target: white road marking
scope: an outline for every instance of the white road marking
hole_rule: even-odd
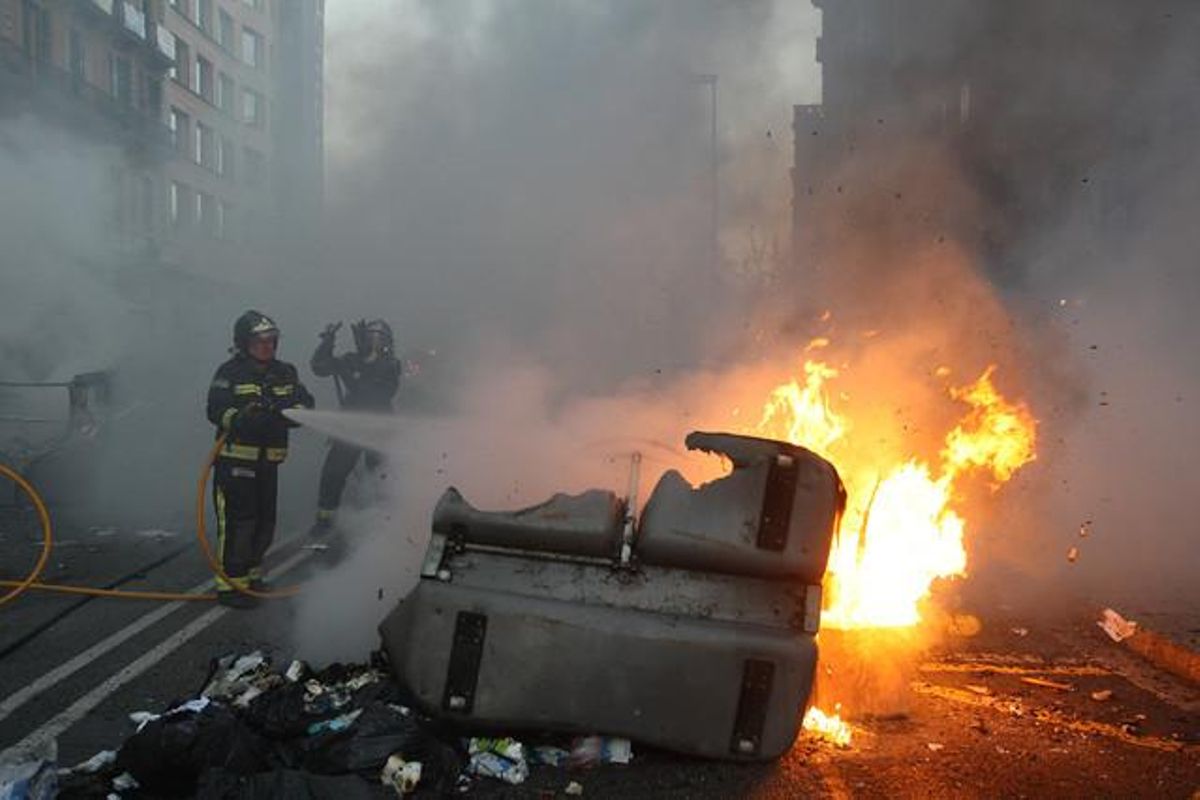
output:
[[[146,614],[105,639],[100,641],[16,692],[0,703],[0,722],[25,703],[76,672],[191,601],[171,601]],[[214,585],[211,578],[184,592],[188,594],[198,594]]]
[[[0,763],[36,748],[61,734],[98,706],[115,691],[136,678],[230,611],[227,607],[219,606],[208,611],[151,649],[84,695],[70,706],[0,754]],[[305,551],[296,554],[282,563],[274,572],[278,575],[285,574],[310,555]]]

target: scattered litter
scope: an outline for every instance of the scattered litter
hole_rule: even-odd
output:
[[[380,779],[382,784],[391,788],[399,795],[409,794],[415,791],[421,779],[422,763],[414,761],[406,761],[400,753],[390,756],[381,773]]]
[[[528,760],[531,765],[558,767],[565,766],[570,756],[570,752],[562,748],[550,746],[536,746],[529,749]]]
[[[208,697],[202,696],[170,709],[162,714],[157,714],[143,711],[133,712],[128,715],[129,719],[137,726],[137,733],[141,731],[147,724],[164,718],[186,713],[196,714],[201,712],[209,705],[210,701]]]
[[[78,764],[71,768],[59,770],[59,775],[70,774],[93,774],[102,770],[114,763],[117,755],[116,751],[110,750],[104,750],[97,753],[90,758]]]
[[[138,731],[147,723],[156,719],[160,718],[160,715],[144,711],[140,711],[127,714],[130,721],[137,726]]]
[[[469,757],[467,772],[472,775],[494,778],[513,785],[519,785],[527,779],[529,773],[523,745],[512,738],[488,738],[478,737],[470,739],[468,747]]]
[[[1079,554],[1079,550],[1077,546],[1073,546],[1069,548],[1066,556],[1069,563],[1074,563],[1077,561]]]
[[[1114,694],[1113,690],[1108,689],[1092,692],[1090,696],[1094,700],[1100,702],[1105,702],[1111,699]]]
[[[991,689],[986,686],[974,684],[968,684],[964,687],[969,691],[970,691],[976,694],[987,696],[992,694]]]
[[[271,669],[270,662],[259,650],[240,657],[226,656],[216,660],[213,675],[201,693],[202,697],[233,702],[240,707],[247,707],[252,700],[263,692],[282,684],[284,680]]]
[[[583,786],[579,782],[571,781],[566,786],[564,789],[564,793],[569,796],[582,796],[583,792]]]
[[[1120,642],[1134,635],[1137,631],[1137,623],[1124,618],[1117,612],[1110,608],[1105,608],[1102,613],[1102,617],[1097,623],[1114,642]]]
[[[296,683],[308,672],[308,668],[306,664],[299,660],[293,660],[285,673],[285,677],[289,682]]]
[[[52,800],[58,795],[57,740],[51,739],[42,743],[34,750],[17,752],[11,756],[15,760],[0,762],[0,798],[18,800]]]
[[[938,752],[944,749],[944,744],[936,742],[928,742],[926,746],[932,752]]]
[[[1011,633],[1019,637],[1026,637],[1029,633],[1029,629],[1024,627],[1014,627],[1010,629]]]
[[[970,729],[974,730],[981,734],[986,735],[990,732],[983,720],[976,718],[969,725]]]
[[[632,746],[628,739],[616,737],[590,736],[577,739],[573,742],[569,762],[572,767],[590,767],[599,764],[607,764],[612,763],[624,765],[629,763],[632,759]]]
[[[1075,687],[1071,684],[1063,683],[1035,677],[1021,677],[1019,681],[1030,685],[1053,689],[1058,691],[1071,692],[1075,691]]]
[[[1091,520],[1087,520],[1080,525],[1078,534],[1080,538],[1086,538],[1090,535],[1092,522]]]
[[[118,532],[114,527],[94,527],[89,530],[92,534],[98,537],[109,537],[114,535]]]
[[[113,778],[112,782],[112,786],[116,791],[123,792],[133,790],[140,787],[139,782],[129,772],[125,772]]]
[[[316,552],[323,552],[329,550],[330,548],[329,544],[319,543],[309,543],[301,546],[301,549]]]
[[[348,713],[333,718],[320,721],[309,725],[306,731],[309,736],[315,736],[327,732],[337,732],[345,730],[352,726],[364,710],[360,708]]]

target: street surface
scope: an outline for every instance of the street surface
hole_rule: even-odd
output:
[[[975,637],[951,639],[924,655],[914,671],[906,714],[855,722],[854,741],[845,749],[805,737],[778,763],[746,765],[699,761],[636,747],[633,765],[572,772],[537,766],[521,787],[478,781],[470,794],[487,797],[559,797],[570,780],[582,783],[585,797],[1114,797],[1195,798],[1200,790],[1200,691],[1152,668],[1103,636],[1091,621],[1090,608],[1053,623],[983,615],[983,630]],[[69,597],[31,592],[0,610],[0,749],[46,736],[57,737],[60,764],[66,767],[119,744],[133,731],[130,712],[160,710],[199,691],[213,657],[261,648],[282,664],[291,659],[292,601],[280,600],[250,612],[228,611],[210,602],[172,603]],[[69,524],[57,532],[57,545],[44,581],[99,586],[121,582],[121,588],[202,591],[208,581],[190,529],[181,522],[151,531],[93,529]],[[38,540],[31,516],[8,508],[0,510],[0,553],[6,577],[17,577],[34,562]],[[312,556],[292,540],[279,546],[272,559],[282,583],[301,579],[313,569]],[[1177,623],[1175,632],[1194,643],[1200,619],[1163,615],[1158,625]]]

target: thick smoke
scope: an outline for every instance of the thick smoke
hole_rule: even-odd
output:
[[[787,131],[790,102],[814,96],[812,10],[772,4],[672,3],[407,3],[364,3],[329,18],[330,139],[326,258],[341,285],[323,314],[356,314],[354,297],[363,291],[388,298],[403,339],[439,350],[431,371],[452,374],[443,419],[401,418],[393,454],[396,503],[384,531],[303,607],[298,629],[306,652],[323,655],[371,646],[375,621],[391,605],[377,599],[420,554],[407,540],[424,541],[436,495],[453,482],[481,507],[511,508],[596,485],[624,493],[629,452],[637,448],[648,456],[643,492],[668,464],[685,464],[681,437],[693,427],[727,427],[737,400],[717,373],[742,367],[729,342],[750,340],[750,307],[764,276],[782,267],[789,153]],[[701,75],[718,74],[718,157],[721,177],[722,254],[717,265],[712,258],[710,92]],[[780,76],[782,64],[807,60],[809,69]],[[771,174],[773,196],[752,187]],[[695,479],[715,472],[702,462]],[[409,384],[430,380],[426,369]],[[759,375],[760,398],[770,383]]]
[[[768,389],[797,370],[808,337],[829,336],[849,394],[880,414],[863,426],[888,432],[902,419],[905,447],[930,456],[954,413],[936,368],[951,367],[950,383],[965,383],[993,362],[1005,394],[1027,397],[1042,420],[1040,459],[1007,488],[972,561],[1077,586],[1106,601],[1130,590],[1183,594],[1197,530],[1189,512],[1197,372],[1190,310],[1200,298],[1191,210],[1197,207],[1196,10],[1186,3],[936,3],[938,13],[908,15],[919,29],[892,48],[880,17],[857,40],[871,61],[851,109],[828,107],[840,143],[827,153],[795,252],[788,251],[792,104],[817,101],[816,12],[805,4],[693,2],[356,2],[329,5],[327,40],[327,207],[316,245],[285,248],[285,257],[220,260],[201,274],[146,267],[109,246],[100,196],[114,155],[17,119],[0,125],[0,173],[6,189],[0,232],[22,248],[5,248],[1,365],[6,377],[61,380],[81,370],[118,366],[120,410],[99,495],[115,513],[188,514],[198,464],[212,439],[201,408],[209,376],[225,355],[233,318],[252,306],[282,323],[284,357],[299,364],[324,409],[334,406],[333,389],[303,367],[323,323],[382,315],[395,325],[401,351],[421,351],[421,371],[406,377],[388,477],[378,488],[391,498],[343,518],[361,546],[311,592],[297,623],[301,646],[313,655],[342,659],[373,643],[373,628],[413,572],[437,493],[454,482],[479,506],[512,507],[594,485],[624,491],[626,455],[638,448],[649,459],[642,492],[670,465],[701,481],[720,467],[681,454],[682,433],[697,427],[751,427]],[[323,435],[302,429],[282,474],[281,537],[304,530],[312,514]],[[719,252],[711,256],[710,95],[699,75],[718,74]],[[313,423],[354,439],[356,422]],[[967,122],[950,133],[929,108]],[[824,75],[827,102],[848,76]]]
[[[1200,15],[1191,3],[929,3],[938,13],[913,15],[913,23],[886,16],[882,4],[867,3],[859,37],[825,38],[831,54],[841,41],[862,49],[849,70],[826,76],[826,89],[846,89],[852,107],[828,107],[829,126],[797,134],[834,138],[832,165],[811,176],[816,198],[799,255],[819,289],[817,299],[893,341],[897,330],[913,338],[912,368],[955,354],[962,361],[999,363],[1001,383],[1029,399],[1042,421],[1038,460],[1010,487],[987,536],[975,540],[976,563],[1010,594],[1014,574],[1043,578],[1050,592],[1073,587],[1099,603],[1196,601],[1189,559],[1198,535],[1187,499],[1197,485],[1185,460],[1197,443],[1191,412],[1199,380],[1189,313],[1200,295],[1200,275],[1194,267],[1198,159],[1192,140],[1200,119],[1194,99],[1200,60],[1193,45]],[[1080,549],[1077,562],[1066,559],[1071,547]]]

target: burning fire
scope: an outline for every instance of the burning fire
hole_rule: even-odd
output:
[[[919,607],[935,579],[966,575],[965,521],[955,504],[963,480],[972,473],[985,475],[993,492],[1035,457],[1036,421],[1024,402],[1010,402],[997,391],[992,379],[996,367],[990,366],[971,385],[949,389],[950,398],[967,406],[965,414],[944,438],[944,445],[934,466],[906,454],[891,458],[871,444],[853,442],[853,423],[834,407],[827,386],[839,377],[839,371],[825,362],[809,359],[804,365],[805,381],[792,380],[772,390],[755,433],[805,446],[835,462],[847,487],[848,502],[840,533],[831,551],[824,590],[823,627],[838,629],[897,628],[915,626],[921,621]],[[841,744],[848,744],[850,732],[837,714],[828,715],[813,706],[805,717],[804,727]],[[828,340],[814,341],[805,352],[827,347]],[[949,373],[939,368],[939,378]]]
[[[834,714],[828,715],[815,706],[810,707],[803,720],[803,728],[821,738],[825,739],[838,746],[845,747],[850,744],[852,737],[851,727],[839,717],[840,703],[834,708]]]

